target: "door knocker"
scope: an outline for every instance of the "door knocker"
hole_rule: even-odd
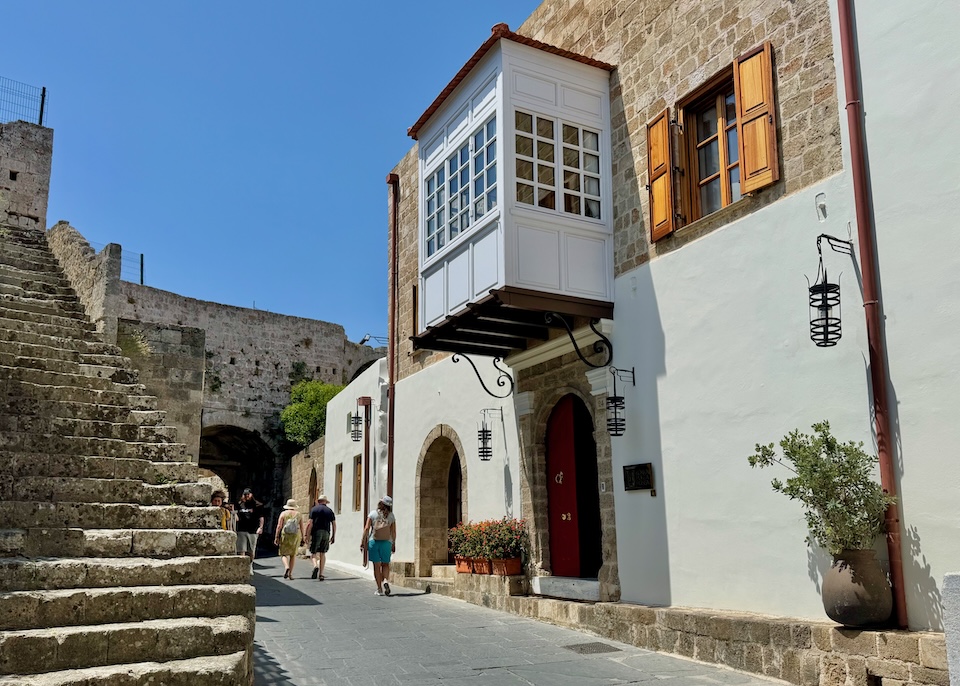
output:
[[[555,482],[562,485],[563,481],[563,471],[559,471],[555,477]]]

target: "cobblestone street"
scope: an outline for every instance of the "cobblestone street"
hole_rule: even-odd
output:
[[[298,559],[294,582],[284,580],[279,557],[256,561],[254,581],[257,591],[257,618],[255,652],[256,686],[407,686],[464,684],[474,686],[588,686],[604,684],[631,684],[667,679],[675,686],[697,685],[756,686],[780,683],[645,650],[443,597],[394,586],[391,597],[377,597],[372,579],[327,565],[325,582],[311,581],[311,563]]]

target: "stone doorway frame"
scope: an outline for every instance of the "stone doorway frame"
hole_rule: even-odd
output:
[[[431,576],[433,564],[447,564],[447,546],[448,482],[450,466],[454,455],[458,456],[461,472],[461,505],[464,519],[468,514],[467,493],[468,474],[466,458],[462,443],[456,432],[448,425],[440,424],[430,431],[423,443],[417,463],[415,478],[415,575],[421,577]]]

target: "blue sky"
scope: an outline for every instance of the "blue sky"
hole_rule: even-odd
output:
[[[413,144],[405,133],[499,21],[515,30],[540,2],[536,0],[427,0],[415,2],[276,2],[170,0],[165,2],[28,2],[3,4],[4,52],[0,76],[49,90],[47,124],[56,131],[48,224],[67,219],[97,248],[109,242],[124,246],[124,279],[137,279],[136,252],[145,254],[145,284],[190,297],[340,323],[351,339],[387,333],[387,174]]]

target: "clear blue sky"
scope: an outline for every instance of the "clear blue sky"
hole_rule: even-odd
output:
[[[414,143],[405,133],[499,21],[515,30],[540,2],[535,0],[312,2],[184,1],[124,2],[5,2],[2,76],[49,90],[47,123],[56,131],[48,224],[67,219],[96,247],[118,242],[129,259],[123,277],[133,280],[133,253],[145,254],[145,284],[195,298],[340,323],[351,339],[387,333],[387,174]]]

